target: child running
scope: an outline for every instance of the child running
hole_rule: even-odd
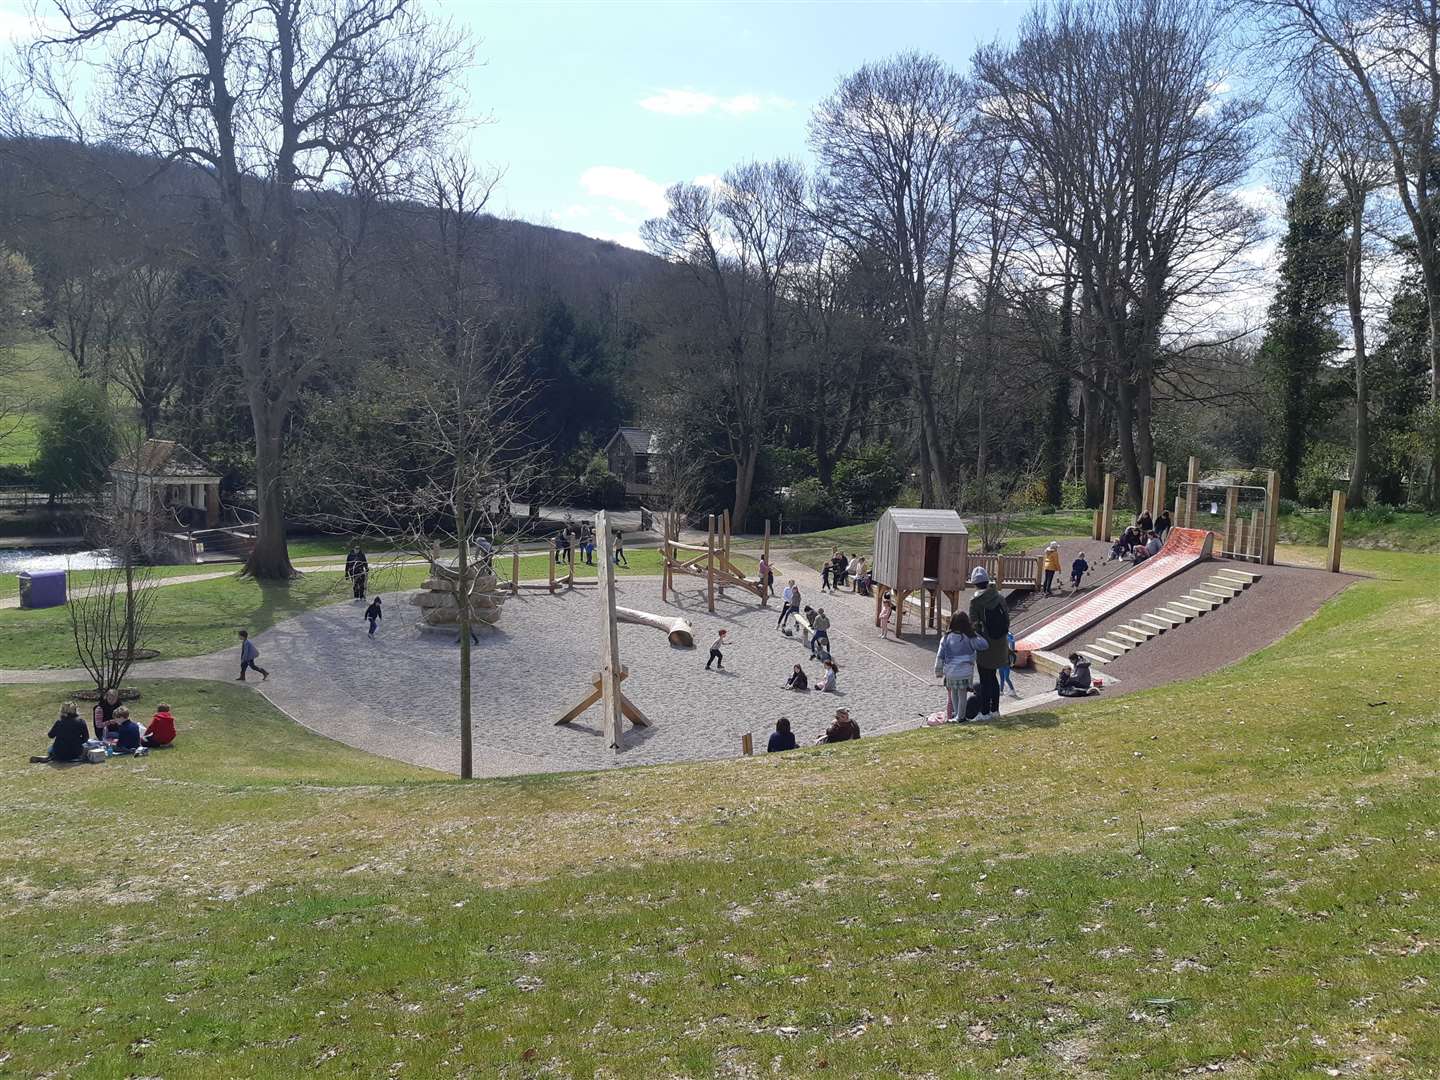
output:
[[[710,647],[706,667],[707,671],[711,669],[711,664],[715,663],[719,671],[724,671],[722,648],[728,643],[727,632],[724,628],[718,631],[717,637]]]
[[[378,594],[364,612],[364,617],[369,623],[368,637],[373,638],[376,633],[378,623],[383,618],[382,609],[382,599]]]
[[[1071,572],[1071,578],[1072,590],[1078,590],[1080,586],[1083,575],[1091,568],[1083,551],[1072,563]]]

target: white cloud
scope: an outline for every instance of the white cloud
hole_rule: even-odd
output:
[[[675,116],[688,116],[701,115],[714,111],[735,115],[755,113],[767,108],[790,108],[793,103],[779,96],[765,96],[749,93],[725,97],[695,90],[666,88],[639,101],[639,105],[648,111]]]
[[[589,195],[641,208],[649,216],[661,216],[669,209],[664,186],[634,170],[611,166],[594,166],[585,170],[580,177],[580,184]]]
[[[551,220],[559,222],[566,221],[573,221],[589,217],[593,214],[591,208],[582,204],[573,204],[557,211],[550,211],[548,216]]]

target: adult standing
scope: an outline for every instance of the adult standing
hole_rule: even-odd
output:
[[[969,615],[975,633],[984,637],[987,643],[986,648],[979,652],[976,659],[979,687],[979,720],[984,721],[999,715],[1000,694],[998,672],[1008,661],[1009,612],[1005,601],[983,567],[975,567],[970,580],[976,591],[969,604]]]
[[[352,594],[354,599],[362,599],[366,598],[368,575],[368,559],[357,541],[353,543],[346,557],[345,568],[345,576],[352,582]]]

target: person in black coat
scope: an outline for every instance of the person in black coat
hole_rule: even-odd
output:
[[[358,599],[364,599],[366,595],[368,574],[368,560],[358,543],[353,543],[346,557],[345,568],[345,576],[352,582],[353,598]]]
[[[796,749],[797,743],[788,718],[782,717],[776,722],[775,731],[768,737],[767,752],[772,753]]]

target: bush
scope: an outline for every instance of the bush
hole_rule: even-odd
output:
[[[1086,509],[1086,491],[1084,481],[1080,480],[1062,484],[1061,508],[1068,510]]]
[[[1316,443],[1311,445],[1302,462],[1297,481],[1297,493],[1302,504],[1309,506],[1321,507],[1329,505],[1332,490],[1347,487],[1347,481],[1341,478],[1348,476],[1352,455],[1348,448],[1336,444]]]
[[[1383,525],[1391,523],[1395,517],[1395,509],[1391,506],[1381,503],[1377,503],[1350,511],[1346,515],[1347,519],[1360,523],[1372,525]]]
[[[1299,504],[1294,500],[1282,497],[1278,501],[1279,512],[1282,516],[1295,514],[1301,509]]]
[[[98,493],[107,481],[110,467],[119,455],[118,431],[111,404],[103,389],[90,382],[77,380],[46,405],[37,432],[37,455],[32,467],[36,482],[50,495]]]
[[[603,509],[617,509],[623,506],[625,498],[625,486],[623,481],[608,468],[608,462],[603,451],[597,451],[590,458],[581,477],[581,486],[583,494],[588,504]]]
[[[832,527],[838,523],[841,516],[831,493],[821,486],[817,478],[807,478],[792,486],[783,503],[786,526],[790,531],[811,531]]]

